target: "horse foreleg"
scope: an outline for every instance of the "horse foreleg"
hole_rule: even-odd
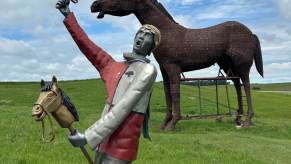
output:
[[[161,130],[164,130],[169,121],[171,121],[172,117],[172,100],[170,92],[170,83],[167,73],[163,70],[161,69],[162,74],[163,78],[164,90],[166,102],[167,107],[166,108],[166,115],[164,120],[160,127]]]
[[[247,113],[247,117],[243,125],[243,127],[247,127],[251,126],[252,122],[251,123],[252,119],[252,118],[254,115],[252,100],[251,94],[250,85],[249,77],[247,76],[244,78],[242,78],[243,83],[245,92],[247,99],[248,110]]]
[[[179,67],[175,66],[169,69],[168,74],[170,81],[170,91],[172,103],[172,107],[173,113],[172,119],[167,125],[165,129],[165,130],[169,131],[175,130],[175,126],[178,121],[183,117],[181,117],[180,108],[180,72],[181,72]]]
[[[165,130],[170,131],[176,130],[175,129],[175,127],[177,123],[182,117],[180,111],[180,83],[178,82],[176,83],[171,84],[171,92],[172,100],[173,114],[172,119],[167,125],[165,129]]]
[[[237,115],[235,121],[235,122],[237,126],[241,126],[242,125],[242,121],[241,118],[243,114],[243,108],[242,95],[241,86],[240,79],[236,79],[234,80],[233,80],[235,88],[236,88],[237,98],[238,106]]]

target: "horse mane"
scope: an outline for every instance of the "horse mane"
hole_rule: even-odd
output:
[[[73,116],[76,121],[79,121],[79,117],[76,109],[74,105],[71,101],[69,97],[65,94],[61,88],[59,88],[60,90],[61,97],[63,101],[63,105],[68,109]],[[48,82],[41,88],[41,92],[51,91],[53,84],[52,82]]]
[[[51,90],[52,86],[52,82],[45,82],[44,87],[43,85],[40,91],[42,92],[46,92]]]
[[[152,0],[153,4],[163,13],[172,21],[177,24],[178,24],[173,18],[170,14],[161,3],[156,0]]]

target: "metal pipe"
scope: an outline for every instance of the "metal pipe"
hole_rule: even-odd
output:
[[[229,113],[231,114],[231,110],[229,98],[229,93],[227,81],[226,81],[225,85],[226,89],[227,100]]]
[[[217,115],[219,115],[219,103],[218,100],[219,102],[218,95],[219,97],[218,92],[218,82],[219,81],[215,80],[216,90],[216,103],[217,111]]]
[[[199,103],[199,111],[200,117],[202,114],[202,104],[201,95],[201,91],[200,80],[198,80],[198,89]]]

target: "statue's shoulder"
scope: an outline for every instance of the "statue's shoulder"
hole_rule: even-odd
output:
[[[157,74],[157,70],[155,66],[153,64],[149,63],[144,63],[143,62],[144,66],[143,70],[144,74],[153,75],[151,76],[156,76]]]

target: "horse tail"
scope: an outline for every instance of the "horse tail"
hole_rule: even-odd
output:
[[[255,65],[257,70],[262,77],[264,77],[263,72],[263,62],[261,48],[260,42],[257,36],[258,35],[253,34],[253,35],[255,39],[256,45],[255,56],[254,54]]]

